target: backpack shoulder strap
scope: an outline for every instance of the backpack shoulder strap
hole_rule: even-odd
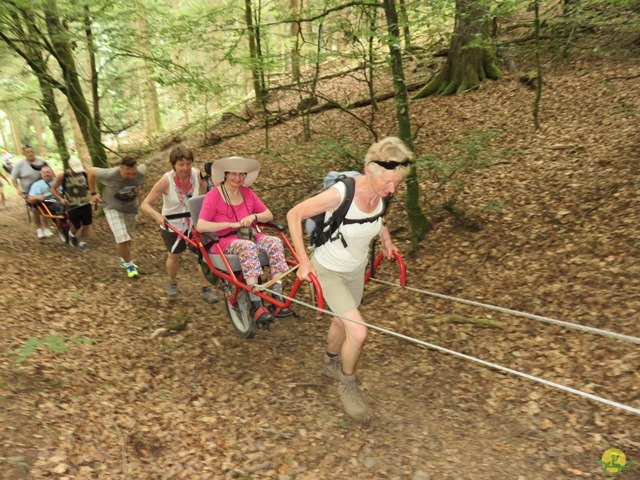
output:
[[[354,199],[355,191],[355,180],[353,177],[341,176],[336,180],[345,184],[345,195],[340,205],[334,211],[331,217],[329,227],[329,240],[335,240],[334,235],[335,233],[345,221],[346,216]],[[346,249],[346,243],[339,233],[338,235],[342,241]]]
[[[341,177],[336,181],[344,183],[346,188],[345,195],[340,205],[334,211],[331,217],[331,234],[343,223],[351,205],[355,194],[355,179],[351,177]]]

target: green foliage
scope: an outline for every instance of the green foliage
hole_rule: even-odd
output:
[[[360,171],[362,168],[362,158],[364,158],[365,150],[360,146],[355,144],[345,135],[339,135],[336,137],[324,137],[319,139],[317,143],[312,161],[317,164],[322,178],[330,170],[353,170]]]
[[[345,419],[341,419],[337,421],[334,426],[335,428],[340,430],[346,428],[348,424],[348,421]]]
[[[487,167],[493,158],[493,153],[489,148],[491,140],[498,136],[499,132],[471,130],[461,134],[454,145],[453,152],[446,156],[438,154],[429,154],[421,156],[417,160],[418,168],[425,171],[428,177],[436,184],[436,188],[431,191],[426,203],[431,211],[436,211],[444,209],[458,214],[462,212],[458,205],[458,200],[470,179],[479,171]]]
[[[60,334],[55,334],[41,339],[34,337],[29,338],[21,347],[16,350],[17,357],[14,361],[14,365],[18,365],[29,359],[36,351],[40,346],[44,346],[54,353],[59,354],[67,353],[69,350],[68,343],[71,343],[79,345],[86,345],[97,342],[99,340],[83,337],[78,338],[66,337]]]
[[[327,136],[315,139],[315,147],[311,154],[301,154],[298,145],[294,144],[285,145],[278,151],[267,151],[266,153],[281,163],[282,169],[289,169],[292,175],[299,175],[299,170],[291,164],[290,159],[302,156],[306,165],[311,165],[301,180],[308,185],[308,189],[300,188],[300,199],[317,191],[321,187],[323,177],[330,171],[362,170],[362,160],[366,151],[362,146],[354,143],[345,135]]]

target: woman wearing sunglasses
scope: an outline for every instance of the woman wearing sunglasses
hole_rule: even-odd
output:
[[[342,317],[333,317],[328,334],[323,374],[338,381],[338,393],[346,413],[358,421],[366,422],[371,418],[371,412],[361,396],[356,380],[356,370],[367,336],[367,328],[359,310],[364,288],[364,279],[370,242],[376,235],[380,235],[384,255],[390,259],[396,249],[382,216],[371,222],[341,224],[338,230],[340,241],[329,241],[316,248],[311,259],[307,254],[303,237],[302,221],[324,212],[331,212],[340,206],[346,192],[345,183],[337,182],[333,187],[294,206],[287,214],[290,236],[299,260],[298,277],[310,282],[309,274],[314,274],[321,284],[326,303],[332,311]],[[369,148],[364,160],[364,175],[355,179],[355,195],[345,218],[356,219],[374,218],[384,210],[384,199],[392,196],[409,171],[412,153],[398,137],[387,137]],[[343,320],[342,316],[355,321]]]

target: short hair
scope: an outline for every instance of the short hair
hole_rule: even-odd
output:
[[[121,159],[120,166],[129,167],[127,168],[135,167],[137,166],[137,162],[136,158],[131,155],[126,155]]]
[[[169,159],[172,167],[173,168],[177,162],[181,160],[185,160],[193,162],[194,160],[194,156],[193,152],[190,148],[183,144],[179,144],[172,149],[170,153]]]
[[[385,170],[383,167],[371,162],[386,162],[390,161],[407,165],[401,165],[395,168],[397,173],[404,177],[409,173],[409,164],[413,157],[413,153],[399,137],[386,137],[370,146],[365,156],[364,163],[365,167],[369,167],[373,173],[378,174]]]
[[[31,145],[27,144],[25,144],[22,148],[23,150],[30,149],[34,149]]]

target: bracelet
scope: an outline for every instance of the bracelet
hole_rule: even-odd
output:
[[[96,192],[90,192],[90,195],[95,195],[98,193]]]
[[[255,222],[258,222],[258,215],[256,214],[254,214]]]

